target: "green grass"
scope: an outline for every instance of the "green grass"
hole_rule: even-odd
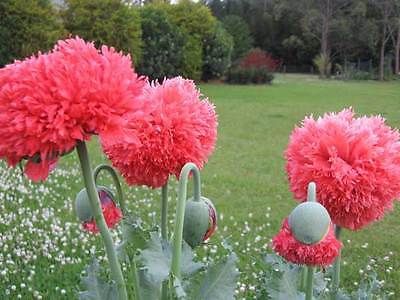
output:
[[[290,132],[307,114],[320,115],[327,111],[337,111],[350,106],[359,114],[383,114],[390,126],[400,127],[400,83],[321,81],[315,77],[296,75],[277,76],[272,86],[234,86],[215,84],[201,84],[201,91],[215,103],[219,118],[219,135],[216,151],[202,172],[203,194],[213,199],[220,214],[219,231],[206,250],[218,250],[220,238],[230,236],[234,248],[240,258],[240,266],[243,273],[240,282],[247,284],[242,289],[241,296],[252,299],[260,281],[255,274],[260,270],[255,262],[267,251],[271,251],[265,246],[279,229],[281,222],[296,204],[288,188],[284,166],[283,152],[287,145]],[[93,246],[97,246],[96,253],[103,254],[98,239],[80,232],[73,210],[73,200],[82,185],[76,154],[63,158],[62,164],[45,185],[48,189],[38,190],[39,185],[33,185],[22,180],[18,171],[9,171],[3,168],[0,183],[0,230],[2,238],[0,246],[0,299],[16,299],[19,293],[23,299],[33,299],[35,290],[45,299],[72,299],[79,288],[79,276],[91,256],[87,252]],[[342,268],[343,282],[346,288],[354,288],[354,282],[359,282],[361,277],[359,270],[365,268],[367,264],[378,271],[380,279],[384,279],[386,289],[395,292],[394,299],[400,296],[400,235],[398,235],[400,214],[399,204],[383,220],[359,232],[345,231],[343,259],[346,263]],[[142,188],[124,187],[131,210],[139,214],[148,222],[159,219],[159,192]],[[90,144],[93,161],[99,162],[103,160],[96,143]],[[51,258],[44,256],[41,247],[47,239],[52,241]],[[32,255],[17,255],[15,249],[32,250]],[[32,220],[33,227],[40,230],[29,231],[30,226],[24,225],[27,220]],[[66,257],[78,260],[71,263],[60,263]],[[26,189],[11,189],[13,184]],[[376,259],[376,264],[371,263],[370,259]],[[151,212],[157,212],[154,219]],[[21,207],[25,210],[17,213]],[[65,294],[60,293],[65,288]]]
[[[294,127],[307,115],[313,114],[317,116],[327,111],[337,111],[350,106],[359,114],[382,114],[390,126],[400,127],[400,83],[322,81],[312,77],[291,75],[292,76],[278,76],[272,86],[234,86],[206,85],[202,86],[202,92],[215,102],[219,116],[219,137],[217,149],[203,173],[205,192],[215,198],[218,209],[227,216],[232,215],[236,220],[247,221],[257,226],[266,222],[267,207],[271,207],[271,229],[261,233],[270,238],[279,229],[280,223],[296,204],[288,188],[284,166],[283,152],[287,145],[289,135]],[[388,288],[395,290],[396,295],[400,295],[400,237],[397,233],[400,228],[399,220],[400,210],[398,204],[394,211],[386,216],[384,220],[358,232],[345,231],[343,258],[348,264],[342,268],[344,283],[349,287],[360,280],[359,270],[365,268],[371,258],[386,257],[391,250],[394,254],[386,264],[380,266],[379,276],[385,279]],[[238,242],[245,243],[248,239],[242,236]],[[367,248],[361,248],[365,243],[369,243]],[[252,219],[247,218],[249,213],[253,214]],[[390,273],[385,272],[391,266]]]

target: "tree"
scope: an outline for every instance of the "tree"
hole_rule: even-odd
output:
[[[394,45],[395,51],[395,74],[399,75],[400,73],[400,20],[398,20],[397,28],[397,32],[395,40],[395,47]]]
[[[233,49],[233,39],[231,35],[223,28],[222,24],[217,24],[214,31],[204,42],[204,46],[203,51],[204,55],[203,62],[203,74],[202,78],[205,80],[222,77],[228,70],[231,64],[231,56]]]
[[[56,11],[48,0],[2,0],[0,3],[0,39],[2,42],[0,45],[0,66],[11,62],[16,59],[20,59],[30,55],[40,50],[45,51],[49,50],[57,40],[65,36],[65,32]]]
[[[305,14],[303,18],[303,27],[305,31],[320,42],[320,56],[323,60],[320,70],[323,77],[330,77],[331,55],[332,45],[331,40],[331,36],[334,30],[336,21],[340,18],[347,7],[351,4],[351,0],[303,0],[305,6],[304,10]]]
[[[130,53],[136,63],[140,60],[141,52],[141,33],[140,16],[137,8],[133,6],[125,4],[122,0],[99,0],[95,1],[89,0],[66,0],[65,9],[63,12],[63,17],[66,29],[71,33],[79,36],[87,40],[94,41],[97,46],[104,44],[114,47],[119,50]]]
[[[210,9],[206,6],[200,3],[195,3],[189,0],[183,0],[174,5],[165,5],[164,7],[172,19],[170,20],[190,35],[202,40],[211,35],[215,27],[217,20],[212,14]]]
[[[140,9],[143,44],[142,60],[138,66],[139,73],[146,75],[152,80],[156,79],[161,80],[165,78],[173,77],[178,75],[183,67],[184,61],[184,47],[187,41],[185,35],[179,31],[178,27],[170,22],[166,13],[162,8],[154,5],[147,5]]]
[[[195,3],[189,0],[181,0],[177,5],[161,4],[160,5],[168,14],[172,23],[178,26],[181,32],[188,36],[187,43],[185,46],[185,55],[184,65],[182,71],[183,75],[196,80],[201,78],[203,60],[205,59],[203,51],[204,49],[204,41],[212,35],[217,22],[216,18],[212,15],[211,10],[206,6],[200,3]]]
[[[394,6],[394,16],[392,24],[393,30],[392,29],[393,35],[393,44],[395,55],[395,74],[399,75],[400,73],[400,1],[395,1]]]
[[[252,47],[253,41],[250,32],[249,27],[245,21],[241,17],[233,15],[228,15],[222,19],[222,24],[226,31],[232,36],[234,45],[233,46],[232,61],[235,61],[244,56]]]
[[[387,43],[392,35],[393,29],[392,25],[395,0],[372,0],[373,7],[377,9],[376,21],[379,28],[379,41],[380,39],[379,48],[379,80],[384,80],[385,68],[385,58]]]

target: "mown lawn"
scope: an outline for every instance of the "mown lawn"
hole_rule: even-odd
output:
[[[270,250],[267,246],[279,228],[282,220],[296,204],[289,191],[284,168],[283,153],[294,125],[310,114],[319,115],[326,111],[337,111],[350,106],[359,114],[382,114],[391,126],[400,127],[400,83],[321,81],[315,77],[296,75],[277,76],[272,86],[230,86],[218,84],[201,84],[201,91],[214,102],[219,116],[219,137],[216,151],[202,173],[204,195],[214,200],[220,215],[218,234],[205,249],[211,255],[217,255],[222,237],[228,237],[235,250],[239,255],[242,274],[238,288],[239,298],[253,299],[260,282],[258,263],[263,254]],[[82,186],[76,154],[64,158],[60,166],[45,185],[34,185],[21,178],[18,170],[11,171],[2,166],[0,180],[0,299],[17,299],[19,294],[22,299],[73,299],[79,289],[79,276],[94,251],[98,254],[103,255],[97,239],[81,231],[73,211],[73,199]],[[400,226],[400,206],[396,205],[395,209],[381,221],[360,232],[344,232],[343,271],[343,284],[348,288],[353,288],[360,280],[368,265],[377,271],[387,290],[394,292],[393,299],[398,299],[400,294]],[[149,223],[157,222],[159,218],[159,192],[142,188],[124,187],[131,210]],[[90,145],[92,157],[95,162],[103,161],[95,141]],[[176,199],[171,191],[171,204]]]

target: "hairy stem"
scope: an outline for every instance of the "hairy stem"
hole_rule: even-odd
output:
[[[176,210],[176,215],[174,232],[173,243],[173,254],[171,268],[172,274],[176,277],[180,279],[181,275],[180,269],[181,263],[182,244],[183,228],[184,221],[185,207],[187,195],[187,185],[189,176],[191,172],[193,173],[194,185],[194,201],[200,201],[201,190],[200,175],[199,169],[192,163],[187,163],[182,169],[180,176],[178,188],[178,202]]]
[[[168,181],[163,187],[162,185],[161,198],[161,235],[164,240],[168,240],[168,223],[167,225],[168,219]]]
[[[340,282],[340,272],[341,254],[341,250],[338,251],[340,251],[338,256],[335,261],[333,268],[333,276],[331,294],[331,300],[336,300],[339,288]],[[340,240],[340,237],[342,229],[341,227],[336,225],[335,228],[335,235],[338,240]]]
[[[100,172],[104,170],[110,174],[113,180],[113,182],[116,188],[117,194],[118,204],[122,211],[124,216],[125,216],[127,212],[126,210],[126,206],[122,191],[121,185],[117,174],[113,167],[110,166],[105,164],[100,164],[94,169],[93,174],[94,179],[96,184],[97,184],[97,179]]]
[[[166,184],[162,186],[161,195],[161,235],[163,240],[167,240],[168,238],[168,180]],[[161,294],[161,299],[163,300],[167,300],[168,298],[168,280],[167,280],[162,283]]]
[[[307,270],[306,287],[306,300],[312,300],[313,296],[313,281],[314,271],[314,267],[309,266],[308,268],[307,266]]]
[[[126,300],[128,299],[125,282],[122,273],[120,265],[117,257],[112,238],[105,221],[102,210],[92,171],[90,164],[87,148],[85,142],[78,142],[77,149],[79,159],[86,188],[96,224],[99,229],[105,248],[110,268],[111,275],[117,286],[118,295],[118,299],[122,300]]]

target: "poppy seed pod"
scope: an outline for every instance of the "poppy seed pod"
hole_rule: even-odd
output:
[[[299,242],[310,245],[318,243],[326,236],[328,232],[330,227],[331,221],[328,211],[322,205],[317,202],[312,202],[308,201],[300,204],[292,211],[288,218],[288,223],[291,230],[294,236]]]
[[[88,194],[85,187],[77,194],[75,202],[75,209],[78,217],[80,221],[84,222],[89,220],[93,218],[93,215],[90,203]],[[113,201],[114,196],[113,195],[111,191],[107,188],[103,186],[98,186],[97,188],[99,195],[100,200],[102,205],[109,198]],[[103,193],[106,193],[107,197],[102,196]]]
[[[210,200],[204,197],[200,197],[200,201],[194,201],[193,198],[189,199],[186,204],[185,213],[183,235],[184,240],[193,248],[199,245],[204,241],[211,237],[215,230],[217,225],[217,215],[216,210],[214,206]]]
[[[115,226],[122,218],[122,214],[121,210],[117,207],[114,201],[114,197],[111,191],[107,188],[103,186],[98,186],[97,188],[103,214],[105,220],[108,227],[111,228]],[[85,230],[90,232],[97,233],[98,229],[95,222],[88,194],[85,188],[77,194],[75,203],[75,207],[77,215],[79,219],[82,223]]]

